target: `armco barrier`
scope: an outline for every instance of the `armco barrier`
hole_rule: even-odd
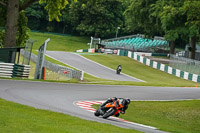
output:
[[[15,64],[14,66],[12,78],[13,77],[28,78],[30,73],[30,65],[23,65]]]
[[[30,70],[30,66],[28,65],[23,65],[8,63],[0,63],[0,77],[12,78],[13,77],[28,78],[29,76]]]
[[[14,64],[10,63],[0,63],[0,77],[2,77],[11,78],[13,73]]]
[[[161,63],[155,61],[149,60],[151,59],[146,58],[143,56],[138,55],[136,52],[127,51],[127,52],[119,50],[118,51],[118,55],[123,56],[128,56],[128,57],[133,59],[146,65],[154,68],[168,73],[173,75],[184,79],[189,80],[200,83],[200,75],[194,74],[188,72],[182,71],[178,69],[175,69],[171,67]],[[129,54],[126,54],[127,53]]]

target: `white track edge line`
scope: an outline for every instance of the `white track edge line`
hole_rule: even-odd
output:
[[[89,61],[101,66],[106,68],[115,72],[116,71],[112,69],[99,63],[93,61],[89,59],[88,59],[85,57],[76,53],[73,53]],[[131,78],[142,82],[146,82],[146,81],[136,78],[121,72],[122,74],[127,76]]]

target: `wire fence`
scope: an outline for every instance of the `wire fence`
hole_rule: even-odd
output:
[[[31,56],[33,43],[36,42],[34,40],[30,39],[29,38],[26,42],[26,46],[24,50],[24,53],[23,53],[25,56],[23,58],[22,64],[27,65],[31,64],[30,63],[30,60]]]
[[[190,59],[182,57],[179,57],[174,55],[170,55],[170,59],[169,66],[173,67],[174,68],[179,69],[183,71],[185,71],[191,73],[200,75],[200,61]]]
[[[47,70],[46,73],[46,78],[44,79],[48,79],[63,80],[69,80],[73,78],[75,79],[82,80],[83,80],[83,73],[84,75],[83,71],[75,70],[71,68],[66,67],[56,64],[50,62],[45,60],[44,63],[44,68],[45,66]],[[31,54],[31,59],[33,62],[37,62],[38,58],[35,54]],[[24,54],[24,50],[21,51],[22,55],[27,56],[25,55]]]

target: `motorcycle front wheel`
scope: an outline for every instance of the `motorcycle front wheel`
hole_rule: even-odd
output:
[[[105,119],[106,119],[110,116],[114,115],[115,111],[115,109],[114,108],[110,108],[102,117]]]
[[[100,117],[100,111],[101,110],[97,109],[94,114],[94,115],[98,117],[99,115]]]

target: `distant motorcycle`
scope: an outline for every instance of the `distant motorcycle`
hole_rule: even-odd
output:
[[[125,101],[124,99],[120,99],[113,102],[109,103],[107,103],[103,108],[103,110],[101,106],[95,111],[94,115],[98,117],[98,116],[102,116],[105,120],[106,119],[111,116],[116,115],[120,113],[124,114],[124,111],[122,111],[123,106],[124,108]]]
[[[116,73],[119,74],[120,74],[120,73],[122,69],[121,65],[120,64],[117,68]]]

